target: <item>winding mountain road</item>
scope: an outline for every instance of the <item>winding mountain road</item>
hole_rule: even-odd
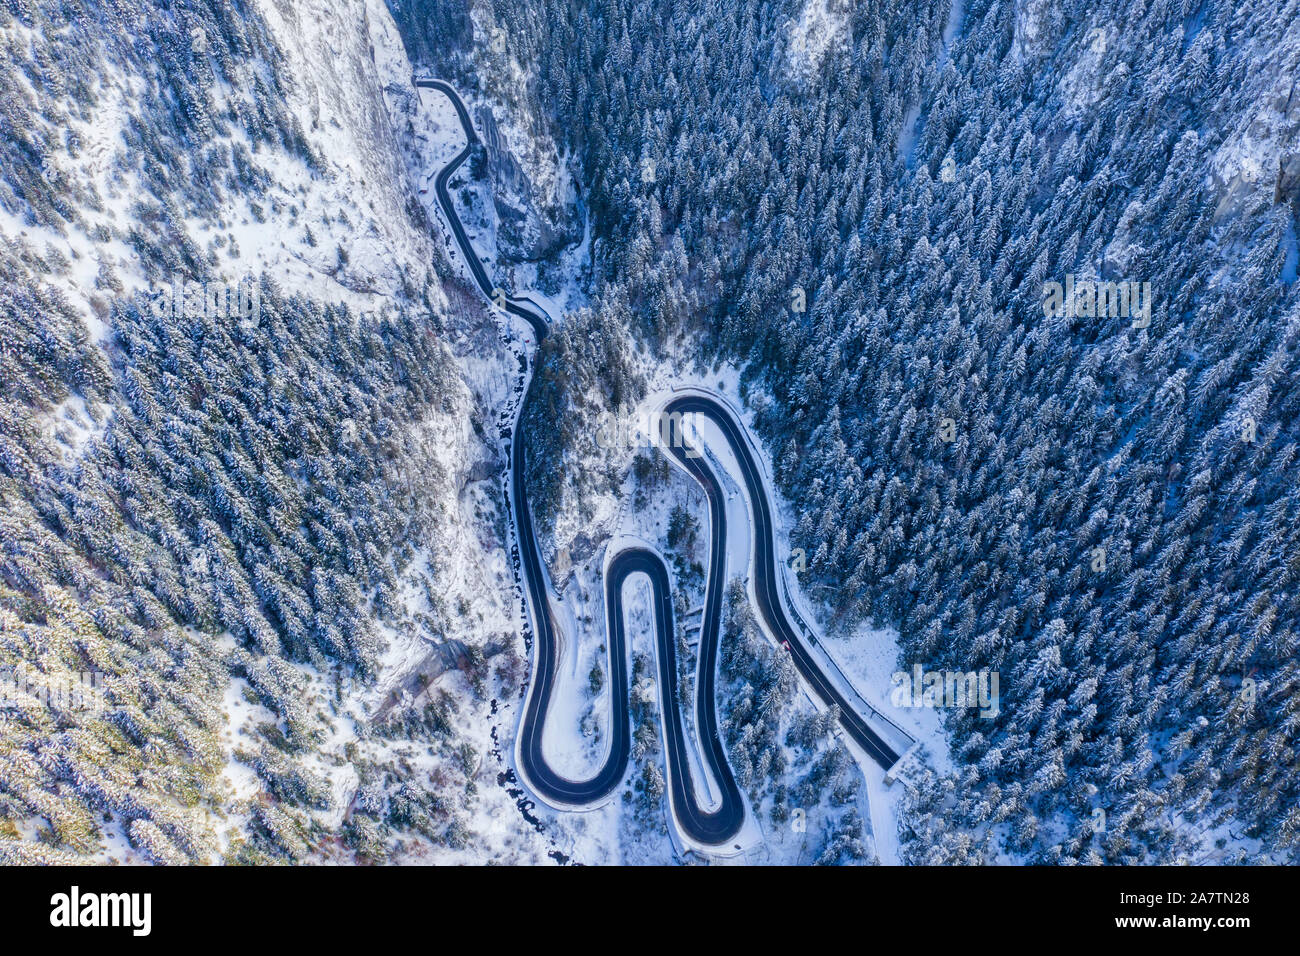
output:
[[[744,823],[745,805],[728,763],[716,716],[716,670],[727,559],[725,498],[717,477],[695,450],[681,442],[668,442],[666,450],[705,490],[710,510],[711,552],[699,650],[695,724],[707,769],[721,792],[717,807],[707,811],[697,799],[678,699],[674,619],[669,572],[658,554],[643,548],[628,548],[613,556],[604,574],[611,698],[609,755],[590,778],[575,781],[553,770],[543,754],[543,730],[559,667],[559,634],[525,491],[525,442],[508,427],[501,432],[510,449],[511,469],[507,494],[516,529],[515,566],[520,570],[535,633],[533,677],[518,731],[517,763],[530,789],[545,802],[560,809],[590,806],[611,794],[626,775],[631,740],[623,584],[631,575],[642,574],[650,580],[655,621],[659,683],[672,811],[683,833],[699,844],[715,846],[733,837]],[[779,598],[780,576],[774,551],[774,527],[766,486],[739,425],[724,405],[703,393],[671,399],[662,413],[705,416],[719,427],[740,467],[750,503],[756,546],[754,587],[759,612],[768,629],[789,651],[801,676],[823,704],[838,706],[842,726],[848,735],[887,770],[899,756],[865,721],[824,673],[787,617]],[[416,78],[414,86],[442,91],[454,105],[467,139],[466,145],[435,177],[435,195],[480,291],[495,304],[530,323],[540,347],[552,319],[533,299],[505,295],[492,284],[454,208],[447,184],[479,142],[466,108],[455,89],[442,80]],[[521,422],[533,387],[531,375],[515,421]]]

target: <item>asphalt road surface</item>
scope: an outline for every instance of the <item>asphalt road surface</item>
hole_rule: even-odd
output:
[[[703,845],[717,845],[733,837],[744,821],[744,805],[727,760],[717,723],[716,680],[718,647],[726,572],[726,515],[722,487],[702,456],[678,443],[666,449],[705,489],[710,510],[711,554],[700,640],[695,722],[703,758],[722,795],[716,810],[706,811],[696,798],[678,696],[670,575],[660,556],[643,548],[626,548],[611,559],[605,580],[611,711],[608,757],[590,778],[574,781],[549,766],[542,749],[543,729],[559,666],[559,635],[525,491],[525,443],[507,427],[502,434],[509,444],[511,463],[508,503],[516,524],[518,548],[512,558],[520,570],[533,620],[534,674],[519,730],[518,761],[527,786],[541,799],[556,807],[580,807],[597,803],[615,790],[626,774],[631,738],[623,584],[630,575],[643,574],[650,580],[655,616],[659,681],[656,695],[661,706],[673,812],[684,834]],[[762,620],[790,654],[800,674],[824,704],[838,706],[842,727],[863,749],[887,769],[898,755],[873,731],[825,675],[784,613],[779,597],[780,578],[773,547],[773,524],[763,479],[738,424],[723,405],[705,395],[690,395],[672,400],[664,412],[705,415],[719,426],[740,466],[750,499],[757,543],[754,588]],[[540,346],[549,329],[551,317],[532,299],[499,294],[475,252],[453,205],[446,185],[479,142],[467,110],[455,89],[441,80],[415,79],[415,86],[441,90],[454,103],[468,143],[435,177],[435,194],[479,289],[490,301],[531,324]],[[531,376],[517,417],[521,422],[533,389]]]

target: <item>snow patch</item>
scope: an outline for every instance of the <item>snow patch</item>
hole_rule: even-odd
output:
[[[800,80],[805,80],[815,73],[830,50],[846,40],[848,32],[848,7],[844,0],[807,0],[797,20],[790,24],[787,51],[787,62],[791,75]]]

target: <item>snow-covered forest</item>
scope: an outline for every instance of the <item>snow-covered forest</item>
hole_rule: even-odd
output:
[[[304,73],[304,57],[322,37],[301,21],[267,23],[257,5],[219,2],[159,6],[128,2],[9,3],[1,11],[0,344],[0,662],[7,678],[0,722],[0,861],[108,860],[165,862],[294,860],[333,854],[384,860],[412,836],[463,852],[474,802],[473,773],[489,733],[458,733],[495,663],[515,682],[521,660],[486,631],[508,628],[505,562],[468,543],[500,522],[462,497],[493,454],[475,435],[490,412],[480,393],[505,384],[490,355],[469,371],[456,358],[496,331],[435,250],[428,214],[417,200],[418,133],[431,124],[413,99],[386,106],[382,84],[410,78],[391,20],[384,34],[361,5],[343,6],[317,28],[349,39],[346,78]],[[91,708],[48,691],[84,672],[102,681],[104,707]],[[439,653],[464,667],[463,684],[403,691],[403,678],[438,672]],[[468,589],[486,595],[473,617],[455,609]]]
[[[612,718],[601,575],[610,548],[634,537],[664,555],[673,577],[682,709],[691,710],[708,553],[704,497],[657,452],[604,446],[599,423],[686,382],[736,402],[770,471],[794,605],[806,609],[868,708],[887,708],[890,670],[997,673],[998,712],[948,708],[929,721],[890,711],[911,747],[894,781],[846,745],[752,605],[746,526],[726,578],[718,669],[720,732],[746,806],[745,861],[782,863],[1300,863],[1300,291],[1300,0],[869,0],[303,0],[6,0],[0,7],[0,805],[0,862],[679,862],[700,857],[674,833],[658,699],[640,691]],[[503,430],[526,383],[527,498],[563,622],[562,695],[548,745],[579,764],[608,747],[610,719],[632,721],[632,762],[610,801],[583,814],[534,804],[515,774],[516,737],[535,651],[520,581]],[[481,296],[435,200],[433,178],[466,140],[446,96],[412,86],[412,74],[444,78],[462,92],[481,141],[449,184],[477,254],[513,296],[531,290],[556,322],[542,343]],[[631,683],[640,689],[655,671],[648,611],[634,602]],[[49,691],[87,673],[103,688],[97,708]],[[734,474],[723,480],[742,520],[744,494]]]
[[[1300,722],[1296,580],[1300,517],[1296,422],[1300,311],[1295,284],[1300,185],[1300,6],[1286,3],[1168,2],[670,3],[499,1],[489,5],[507,55],[536,67],[535,105],[579,162],[592,224],[592,329],[550,341],[540,375],[556,370],[532,428],[536,509],[544,517],[603,479],[557,468],[598,398],[634,388],[618,344],[629,333],[652,352],[734,361],[798,520],[792,543],[807,551],[807,582],[834,586],[828,610],[842,628],[864,618],[897,624],[904,663],[1002,672],[1002,714],[992,724],[960,710],[946,723],[955,767],[914,782],[904,854],[917,863],[992,860],[1159,862],[1209,852],[1291,858],[1300,835],[1295,748]],[[1091,306],[1073,315],[1046,315],[1043,287],[1068,278],[1151,283],[1150,324]],[[394,2],[434,48],[457,33],[456,18]]]

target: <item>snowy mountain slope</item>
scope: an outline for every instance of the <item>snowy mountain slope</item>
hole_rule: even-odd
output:
[[[582,241],[584,212],[572,173],[570,157],[559,152],[545,112],[537,101],[535,76],[528,63],[527,50],[516,46],[490,3],[449,4],[389,1],[406,46],[423,69],[456,81],[460,93],[469,105],[485,150],[480,169],[470,169],[487,187],[488,222],[483,223],[484,238],[492,236],[483,248],[506,277],[514,278],[519,288],[534,288],[529,280],[539,278],[540,292],[554,294],[572,268],[559,268],[562,252]],[[526,263],[534,269],[515,268]]]
[[[1295,67],[1300,49],[1296,3],[995,3],[851,4],[842,42],[813,46],[803,31],[823,5],[755,0],[715,7],[635,2],[573,4],[524,1],[496,5],[508,48],[532,69],[560,140],[574,157],[592,220],[591,316],[548,342],[539,361],[546,413],[525,424],[530,438],[530,496],[552,555],[586,533],[623,472],[622,456],[593,454],[588,437],[603,413],[636,399],[647,372],[729,360],[743,366],[741,390],[797,517],[790,542],[807,556],[805,582],[826,596],[826,619],[851,631],[865,619],[897,629],[900,669],[1000,673],[1003,700],[996,718],[953,707],[940,714],[953,767],[911,782],[900,850],[908,862],[1146,862],[1212,858],[1294,860],[1297,829],[1294,777],[1297,604],[1294,595],[1297,373]],[[1049,289],[1097,281],[1151,290],[1137,314],[1088,304],[1053,313]]]
[[[7,859],[236,860],[333,856],[396,859],[430,854],[529,859],[545,846],[519,834],[514,800],[495,783],[488,698],[519,681],[514,619],[493,477],[504,464],[483,437],[509,389],[512,359],[499,343],[495,322],[456,280],[417,190],[438,159],[437,119],[409,87],[410,66],[382,3],[265,3],[233,7],[195,3],[145,14],[122,2],[63,20],[64,11],[36,3],[2,13],[8,160],[0,197],[6,362],[47,373],[9,378],[3,409],[5,527],[0,663],[27,673],[1,734],[0,855]],[[78,711],[48,700],[53,667],[92,674],[107,687],[106,707]],[[407,682],[445,648],[453,668],[428,686]],[[39,351],[52,334],[66,338],[58,363]],[[136,766],[142,785],[121,775]]]
[[[683,380],[718,388],[745,408],[784,513],[779,546],[844,668],[880,696],[896,668],[1001,676],[997,708],[899,703],[895,716],[922,740],[892,791],[860,775],[753,616],[742,579],[728,589],[719,696],[722,736],[752,814],[742,858],[753,861],[1055,862],[1294,861],[1300,845],[1296,748],[1299,405],[1300,2],[1000,0],[740,0],[727,4],[546,0],[7,0],[0,26],[0,861],[669,862],[682,857],[668,821],[653,695],[634,695],[637,754],[617,800],[584,815],[537,810],[509,770],[526,664],[503,501],[501,420],[531,370],[535,396],[515,438],[529,449],[526,480],[549,572],[565,602],[564,696],[546,740],[557,765],[578,768],[601,753],[601,562],[611,541],[645,539],[669,561],[682,620],[699,601],[698,494],[648,456],[600,442],[601,421]],[[453,202],[490,274],[513,292],[534,288],[560,322],[530,363],[531,339],[485,307],[430,195],[433,176],[465,140],[445,95],[411,87],[411,72],[447,77],[462,91],[483,144],[452,180]],[[647,605],[629,593],[635,674],[654,670]],[[1085,295],[1056,310],[1048,290],[1097,287],[1139,290],[1144,305]],[[682,626],[679,681],[689,688],[694,651]]]

